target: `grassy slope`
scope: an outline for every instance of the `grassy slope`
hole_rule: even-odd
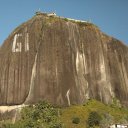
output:
[[[83,105],[75,105],[65,108],[55,108],[51,107],[49,103],[44,102],[40,104],[39,102],[36,106],[37,107],[28,107],[24,108],[21,112],[21,117],[23,117],[22,119],[18,121],[13,125],[9,120],[2,122],[0,122],[0,127],[2,127],[3,128],[4,124],[7,126],[5,128],[24,128],[25,126],[29,126],[32,128],[37,128],[38,125],[37,125],[39,122],[39,127],[42,128],[59,128],[61,127],[56,127],[52,126],[52,127],[49,126],[49,122],[46,123],[46,127],[42,126],[44,123],[43,119],[47,119],[48,116],[50,116],[52,121],[51,123],[55,124],[56,121],[58,122],[58,121],[62,123],[63,128],[87,128],[87,122],[90,112],[95,111],[102,117],[102,121],[104,118],[104,120],[102,127],[103,128],[107,128],[110,121],[109,121],[111,118],[111,123],[128,123],[128,109],[126,108],[124,108],[118,107],[118,103],[117,105],[116,102],[111,105],[106,105],[98,101],[94,100],[89,100],[88,102]],[[76,124],[72,123],[72,119],[75,117],[77,117],[80,119],[80,123],[78,124]],[[105,114],[110,115],[110,119],[109,118],[109,116],[108,115],[108,119],[107,121],[105,118],[107,118],[107,117],[104,117]],[[31,123],[33,124],[31,127]],[[55,123],[54,120],[56,120]],[[107,125],[104,124],[106,123]]]
[[[42,126],[43,122],[43,120],[50,116],[53,124],[57,121],[61,122],[64,126],[63,128],[87,128],[87,120],[89,116],[90,112],[95,111],[102,117],[102,123],[101,128],[106,128],[110,125],[107,124],[118,123],[128,123],[128,109],[126,108],[124,108],[118,107],[118,103],[117,105],[116,102],[111,105],[106,105],[98,101],[94,100],[90,100],[83,105],[75,105],[65,108],[61,108],[61,109],[50,107],[51,106],[47,103],[46,102],[40,103],[37,104],[36,107],[28,107],[24,108],[21,112],[21,115],[23,118],[15,123],[16,124],[10,126],[11,122],[9,120],[2,122],[0,122],[0,127],[3,128],[4,125],[5,124],[7,125],[4,128],[24,128],[24,126],[23,124],[31,125],[31,123],[35,125],[30,128],[37,128],[37,124],[39,123],[41,127],[38,128],[44,128],[44,126]],[[71,122],[74,117],[78,117],[80,119],[80,123],[79,124],[75,124]],[[49,123],[46,128],[61,128],[59,127],[49,127]],[[110,115],[105,117],[104,115]],[[56,120],[55,122],[53,121]]]
[[[94,100],[90,100],[89,102],[84,105],[74,106],[69,107],[64,109],[62,109],[61,121],[65,124],[66,128],[85,128],[89,113],[92,111],[96,111],[97,112],[102,116],[107,113],[108,115],[108,113],[113,116],[113,123],[123,123],[124,119],[127,119],[128,115],[128,109],[124,108],[120,108],[113,105],[109,106],[102,103],[98,101]],[[78,124],[73,124],[72,122],[72,118],[74,117],[79,117],[80,119],[80,123]]]

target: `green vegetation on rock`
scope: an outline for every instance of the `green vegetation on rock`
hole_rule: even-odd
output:
[[[113,101],[112,105],[106,105],[98,101],[91,99],[93,100],[89,100],[83,105],[73,105],[69,107],[64,108],[54,107],[50,104],[44,101],[42,102],[36,103],[38,104],[28,106],[22,109],[21,112],[21,116],[19,120],[18,120],[13,124],[12,125],[11,121],[1,121],[0,124],[0,128],[89,128],[87,127],[92,128],[90,127],[97,128],[107,128],[110,124],[119,123],[128,123],[128,109],[120,106],[120,104],[118,107],[117,100],[116,102],[114,98],[114,103]]]
[[[1,124],[1,128],[62,128],[62,124],[59,119],[59,110],[60,112],[59,108],[55,108],[50,104],[44,101],[42,102],[40,102],[35,105],[31,105],[22,109],[21,113],[21,117],[20,120],[16,121],[15,124],[7,123]]]
[[[79,117],[73,117],[72,122],[72,123],[77,124],[81,123],[80,122],[80,121]]]
[[[93,111],[91,112],[90,112],[87,122],[89,127],[99,126],[100,125],[101,117],[97,112]]]

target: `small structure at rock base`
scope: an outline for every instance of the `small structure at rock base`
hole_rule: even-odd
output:
[[[128,125],[120,124],[114,124],[109,127],[110,128],[128,128]]]

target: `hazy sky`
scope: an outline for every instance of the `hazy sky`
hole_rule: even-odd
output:
[[[13,30],[22,23],[31,18],[38,9],[40,8],[41,11],[46,12],[56,12],[58,16],[61,16],[71,18],[84,20],[88,20],[97,25],[101,30],[107,34],[116,38],[122,41],[126,44],[128,44],[128,0],[0,0],[0,45],[5,40],[12,31]]]

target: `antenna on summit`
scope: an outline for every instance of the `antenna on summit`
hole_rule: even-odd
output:
[[[40,12],[41,11],[39,7],[38,12]]]

